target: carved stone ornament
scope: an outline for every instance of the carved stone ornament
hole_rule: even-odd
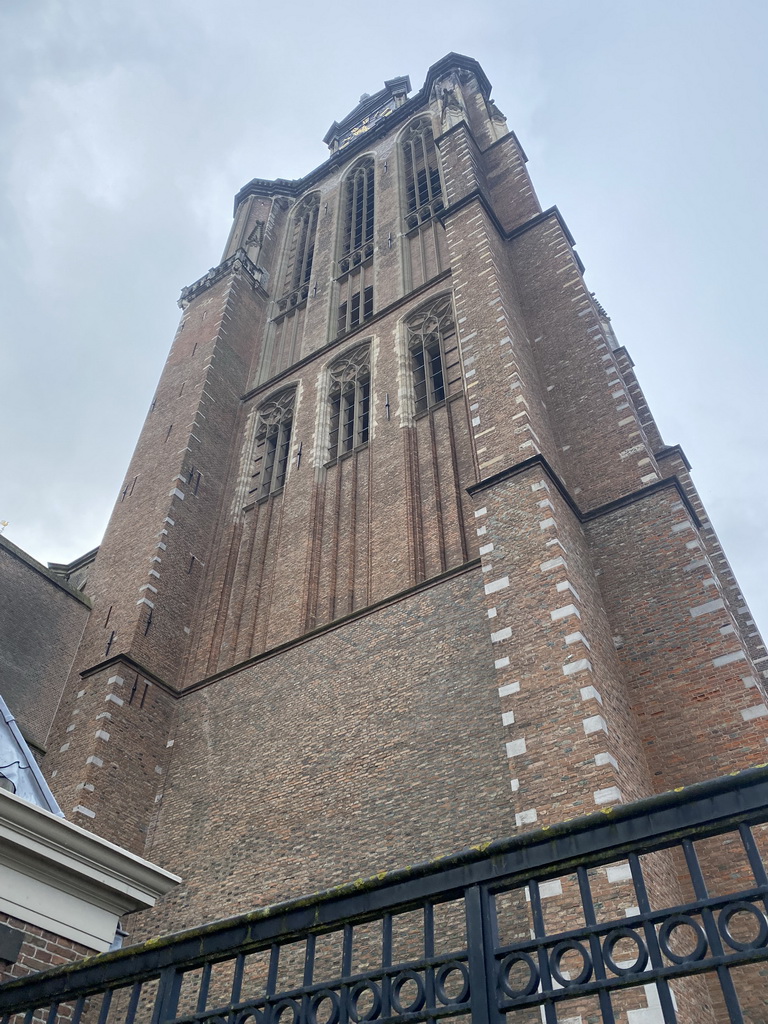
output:
[[[257,265],[250,259],[245,250],[240,248],[234,254],[189,286],[182,288],[178,304],[180,308],[184,309],[198,296],[231,272],[237,273],[244,272],[254,289],[258,288],[265,293],[269,275],[267,271]]]
[[[487,107],[490,118],[499,123],[506,124],[506,117],[500,110],[493,99],[487,99]]]
[[[465,111],[460,96],[460,88],[457,82],[451,77],[440,82],[436,87],[436,91],[440,106],[441,121],[444,127],[450,127],[465,118]]]
[[[353,381],[359,376],[365,377],[370,374],[370,347],[368,343],[355,347],[351,352],[345,353],[331,364],[329,371],[331,381],[342,385],[348,382]]]
[[[257,432],[257,436],[261,434],[264,429],[272,425],[281,423],[287,417],[291,416],[295,404],[296,388],[292,387],[280,392],[266,401],[258,410],[258,416],[259,426]]]
[[[254,225],[245,242],[244,248],[247,255],[254,264],[258,264],[259,259],[263,245],[265,230],[265,221],[258,220]]]

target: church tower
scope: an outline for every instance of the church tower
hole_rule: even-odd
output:
[[[220,263],[181,294],[182,318],[88,585],[93,607],[54,725],[45,769],[60,805],[73,820],[182,876],[183,882],[148,924],[155,932],[176,929],[759,764],[767,751],[766,652],[693,484],[683,451],[662,441],[624,348],[586,284],[573,240],[557,208],[541,210],[520,144],[493,100],[489,82],[477,61],[452,53],[434,65],[413,96],[408,78],[392,79],[328,131],[328,160],[299,181],[252,179],[235,198],[234,222]]]

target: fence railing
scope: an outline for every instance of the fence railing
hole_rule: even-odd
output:
[[[471,1016],[473,1024],[565,1021],[768,1022],[768,879],[761,850],[768,813],[768,768],[759,768],[505,840],[422,865],[390,873],[14,981],[0,987],[0,1020],[65,1024],[168,1024],[358,1024],[375,1021],[411,1024]]]

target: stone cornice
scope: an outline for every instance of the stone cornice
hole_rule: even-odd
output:
[[[108,668],[118,668],[121,664],[129,666],[157,685],[174,698],[180,699],[197,690],[234,675],[252,666],[268,660],[324,634],[331,632],[352,621],[366,617],[381,609],[405,600],[415,594],[432,588],[447,580],[477,568],[480,563],[480,558],[475,558],[427,579],[331,621],[320,625],[283,643],[187,685],[183,689],[175,690],[154,675],[141,669],[139,665],[126,655],[118,655],[81,672],[83,678]],[[459,394],[454,399],[463,397]]]
[[[48,864],[53,873],[64,872],[77,879],[77,889],[101,891],[104,899],[109,892],[121,903],[127,900],[143,906],[152,906],[160,895],[165,894],[181,881],[179,877],[95,835],[64,819],[0,789],[0,833],[4,858],[8,849],[18,850],[22,860],[31,857]]]
[[[126,653],[120,653],[112,657],[88,667],[79,673],[83,679],[100,672],[110,669],[118,669],[123,667],[135,673],[147,682],[157,686],[171,696],[177,697],[180,693],[151,671],[143,666]]]
[[[412,596],[440,585],[449,580],[477,569],[480,565],[480,558],[475,558],[444,571],[438,575],[427,579],[329,622],[316,627],[275,647],[255,655],[248,659],[206,677],[186,687],[180,695],[184,696],[239,673],[251,667],[269,660],[313,640],[317,637],[334,631],[350,622],[365,618],[383,609],[406,600]]]
[[[477,201],[483,208],[500,238],[506,241],[511,241],[551,219],[556,219],[571,247],[575,246],[575,241],[557,206],[553,206],[543,211],[516,227],[508,231],[502,225],[488,199],[481,189],[475,189],[438,213],[438,217],[442,223],[465,207]],[[574,247],[573,256],[582,275],[585,269],[579,255]],[[457,124],[451,131],[462,126]],[[447,132],[440,138],[445,138]]]
[[[266,286],[268,275],[266,271],[252,262],[243,249],[238,249],[234,254],[187,287],[182,288],[178,304],[180,308],[184,309],[195,299],[232,272],[244,272],[251,282],[253,287],[261,292],[266,296]]]
[[[60,563],[48,562],[48,568],[55,573],[72,573],[95,561],[96,556],[99,550],[98,546],[69,563]]]
[[[519,474],[536,468],[545,473],[569,506],[578,520],[583,523],[602,517],[619,509],[643,500],[656,492],[669,488],[676,489],[683,504],[697,527],[701,527],[701,522],[677,476],[671,476],[660,480],[589,510],[583,512],[573,498],[563,482],[543,455],[539,454],[504,469],[467,488],[467,493],[473,496]]]
[[[691,469],[691,465],[680,444],[679,445],[666,446],[653,454],[657,460],[673,457],[679,457],[689,472]]]

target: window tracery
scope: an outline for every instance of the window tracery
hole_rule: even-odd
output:
[[[372,158],[366,157],[356,165],[345,180],[342,191],[342,218],[338,264],[338,295],[337,334],[341,335],[355,328],[373,315],[374,305],[373,271],[374,241],[374,163]]]
[[[329,368],[330,382],[329,395],[330,417],[329,446],[329,461],[333,462],[368,442],[370,430],[370,346],[366,344],[358,347],[334,361]]]
[[[295,212],[284,285],[284,294],[278,302],[278,308],[281,313],[289,310],[308,298],[313,263],[320,202],[319,193],[312,193],[301,201]]]
[[[405,184],[405,217],[407,230],[413,230],[429,220],[444,207],[441,182],[438,164],[438,157],[433,137],[431,120],[428,116],[414,122],[407,130],[401,142]]]
[[[296,391],[295,387],[283,391],[271,398],[259,408],[254,447],[252,483],[249,493],[259,499],[264,499],[282,490],[286,480],[290,455],[290,448]]]
[[[415,313],[406,321],[407,339],[413,383],[413,392],[415,413],[418,417],[461,389],[461,372],[454,318],[450,296],[442,296]]]

